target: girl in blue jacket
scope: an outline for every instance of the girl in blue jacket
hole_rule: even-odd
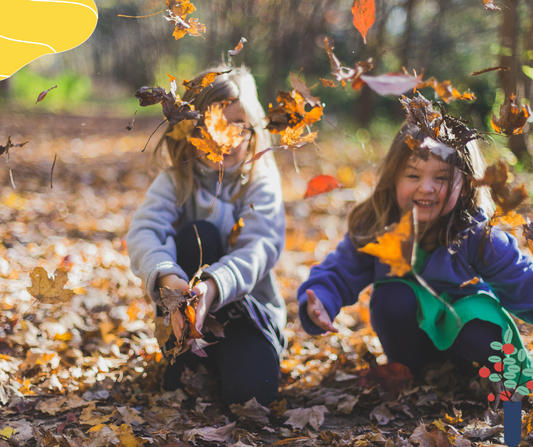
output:
[[[141,278],[155,305],[161,306],[160,288],[189,290],[188,282],[199,268],[199,263],[209,264],[193,290],[199,298],[196,313],[196,328],[200,333],[206,317],[211,312],[224,326],[225,337],[217,339],[215,343],[205,348],[206,357],[200,357],[188,350],[166,369],[162,388],[172,391],[179,386],[185,367],[195,371],[201,363],[219,379],[222,398],[228,404],[246,402],[254,397],[264,406],[277,399],[280,355],[284,345],[282,330],[286,321],[285,303],[278,290],[272,270],[284,246],[285,220],[279,174],[272,155],[267,154],[255,162],[246,164],[256,153],[269,147],[271,142],[266,126],[265,114],[258,100],[255,82],[251,74],[243,66],[217,76],[215,82],[195,95],[188,90],[182,100],[190,101],[203,116],[214,106],[224,106],[223,112],[228,124],[242,127],[240,143],[223,156],[224,176],[219,186],[219,167],[188,141],[190,137],[201,138],[200,127],[205,125],[203,117],[197,122],[185,121],[169,127],[156,148],[156,153],[170,162],[147,189],[145,201],[133,216],[127,237],[127,245],[133,272]],[[173,332],[179,337],[183,328],[183,321],[179,312],[171,314]],[[230,243],[229,238],[233,227],[242,217],[244,221],[240,236]],[[198,230],[202,247],[200,251],[194,227]],[[218,67],[210,71],[222,72],[229,67]],[[174,349],[174,342],[168,341],[166,347]]]
[[[376,188],[370,198],[354,207],[349,216],[348,233],[333,253],[329,254],[321,264],[312,268],[309,279],[298,288],[299,316],[306,331],[312,335],[328,331],[337,332],[331,323],[342,307],[354,304],[364,287],[373,284],[370,306],[371,323],[380,340],[389,362],[398,362],[409,367],[414,376],[420,374],[425,362],[440,355],[438,351],[448,351],[471,361],[486,363],[489,356],[495,353],[490,347],[490,342],[502,340],[502,335],[509,327],[513,329],[513,344],[518,347],[521,343],[516,326],[508,312],[533,324],[533,264],[531,259],[521,254],[515,238],[497,228],[488,231],[492,204],[486,188],[477,188],[473,181],[483,176],[484,162],[477,146],[472,140],[476,134],[454,118],[434,111],[428,101],[421,96],[412,100],[401,99],[408,112],[407,122],[396,136],[388,153],[382,163]],[[387,226],[399,221],[402,214],[414,205],[418,216],[419,248],[415,270],[440,296],[453,306],[459,320],[409,274],[401,278],[389,276],[390,268],[375,257],[358,251]],[[480,278],[466,286],[460,286],[475,277]]]

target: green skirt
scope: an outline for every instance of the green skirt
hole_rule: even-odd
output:
[[[525,348],[516,325],[510,314],[505,310],[497,300],[485,292],[461,298],[453,302],[445,292],[439,296],[448,303],[456,311],[457,317],[449,310],[447,306],[435,297],[412,276],[408,277],[382,280],[374,283],[374,288],[378,288],[385,283],[394,282],[401,282],[410,286],[415,293],[418,303],[417,320],[420,328],[427,334],[438,349],[443,350],[450,348],[464,325],[475,318],[499,325],[502,329],[502,341],[508,328],[512,330],[512,343],[517,350],[524,349],[527,354],[524,367],[531,368],[533,364],[531,356]],[[500,354],[496,350],[495,355]]]

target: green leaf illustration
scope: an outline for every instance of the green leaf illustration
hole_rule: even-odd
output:
[[[522,362],[524,361],[526,357],[526,353],[524,349],[520,349],[518,353],[518,359],[521,363]]]
[[[505,333],[504,338],[505,343],[511,343],[512,339],[512,335],[513,335],[512,331],[509,327]]]
[[[527,387],[523,386],[519,386],[516,391],[517,392],[525,396],[529,394],[530,392],[530,391]]]
[[[499,375],[494,373],[489,376],[489,380],[493,382],[499,382],[501,379]]]
[[[525,368],[522,372],[524,376],[525,375],[531,377],[533,377],[533,369],[529,368]]]
[[[490,346],[492,349],[500,351],[503,347],[503,344],[499,342],[495,341],[491,343]]]
[[[503,362],[506,365],[514,365],[516,362],[517,361],[513,358],[509,357],[504,359]],[[533,373],[533,370],[532,371]]]
[[[500,362],[501,360],[502,359],[498,356],[491,356],[487,359],[491,362],[494,363]]]
[[[504,382],[504,386],[508,388],[515,388],[517,384],[517,382],[513,380],[507,380]]]
[[[512,372],[507,372],[503,374],[503,377],[506,379],[514,379],[516,377],[516,373]]]
[[[520,372],[520,367],[516,365],[511,365],[507,367],[507,370],[510,372],[516,373]]]

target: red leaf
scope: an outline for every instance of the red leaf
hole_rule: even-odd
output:
[[[36,104],[44,99],[48,92],[53,89],[57,88],[57,85],[55,85],[50,88],[40,93],[37,99]]]
[[[422,76],[414,76],[401,73],[392,73],[376,76],[361,75],[361,79],[373,90],[380,95],[389,95],[387,94],[399,95],[407,92],[415,88],[420,83]]]
[[[364,43],[366,44],[366,35],[369,28],[371,27],[375,20],[375,5],[374,0],[355,0],[352,7],[353,18],[353,22],[356,29],[360,32],[364,39]]]
[[[308,183],[307,188],[304,198],[306,198],[327,192],[337,188],[341,188],[341,186],[335,178],[331,176],[327,175],[318,175],[310,180]]]

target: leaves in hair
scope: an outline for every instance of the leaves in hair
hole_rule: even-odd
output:
[[[300,92],[295,89],[290,92],[279,91],[277,99],[279,104],[276,108],[269,107],[268,118],[269,122],[266,128],[272,133],[283,134],[289,128],[298,128],[306,125],[310,125],[320,120],[323,113],[323,105],[314,106],[308,113],[305,109],[307,101]]]
[[[448,80],[440,82],[433,77],[429,79],[420,83],[416,88],[421,89],[429,86],[433,88],[438,96],[443,99],[447,104],[457,99],[466,100],[475,100],[476,98],[474,94],[469,92],[466,92],[462,94],[455,88],[451,85],[451,81]]]
[[[192,36],[201,36],[201,33],[206,33],[206,26],[194,18],[186,19],[186,16],[197,10],[195,7],[189,0],[167,0],[167,14],[164,18],[174,24],[175,28],[172,36],[177,40],[188,34]]]
[[[495,204],[501,208],[503,214],[508,213],[519,206],[525,199],[527,195],[524,185],[513,188],[507,187],[508,174],[506,165],[502,160],[486,168],[483,179],[474,179],[473,183],[475,187],[484,186],[488,186]]]
[[[340,82],[344,89],[346,82],[350,82],[354,83],[353,87],[357,89],[359,77],[373,68],[373,63],[372,59],[368,59],[367,61],[357,62],[353,68],[349,67],[344,67],[334,53],[334,41],[332,37],[324,37],[324,46],[328,56],[330,63],[332,75]]]
[[[217,76],[231,72],[231,70],[221,72],[210,72],[200,75],[194,79],[190,81],[186,79],[184,79],[182,84],[186,89],[191,91],[195,95],[199,94],[203,89],[211,85],[215,80]]]
[[[366,43],[366,35],[369,29],[375,21],[375,5],[374,0],[355,0],[352,7],[353,21],[354,25],[361,34],[364,40],[365,45]]]
[[[310,197],[331,191],[334,189],[343,187],[339,183],[333,176],[327,175],[319,175],[312,178],[308,183],[306,192],[304,198]]]
[[[414,240],[413,219],[413,215],[412,211],[407,211],[402,217],[399,223],[394,224],[386,228],[384,233],[377,236],[377,242],[368,244],[357,250],[367,254],[378,257],[379,261],[388,265],[392,268],[388,276],[403,276],[411,270],[411,262]]]
[[[491,123],[494,130],[498,133],[502,133],[508,136],[521,134],[524,126],[531,115],[531,111],[528,105],[523,106],[521,111],[516,102],[516,95],[512,94],[500,108],[500,118],[497,118],[493,112]]]

